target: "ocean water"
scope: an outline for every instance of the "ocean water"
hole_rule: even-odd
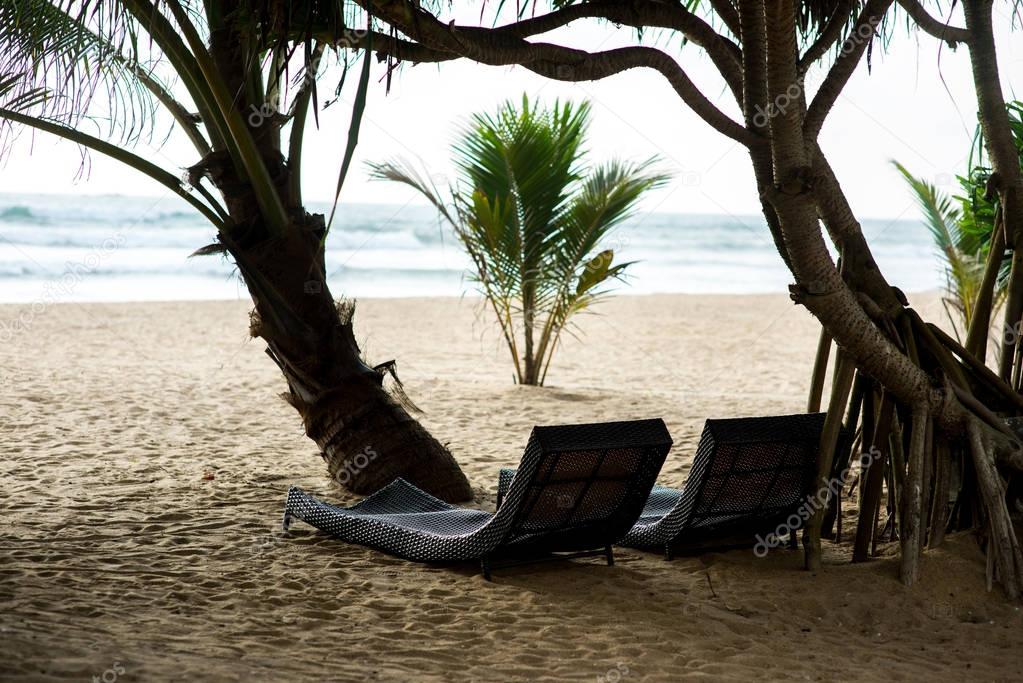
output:
[[[221,256],[189,257],[192,252],[214,240],[214,229],[177,196],[153,197],[0,194],[0,302],[123,301],[248,298],[234,266]],[[792,279],[774,248],[762,217],[744,216],[643,213],[619,228],[607,243],[622,260],[636,261],[622,293],[783,293]],[[465,275],[468,260],[430,207],[348,203],[340,206],[326,247],[331,291],[353,297],[456,296],[475,291]],[[924,224],[911,220],[867,220],[862,227],[879,263],[891,282],[910,292],[933,289],[942,285],[941,266]],[[312,203],[309,209],[328,213],[329,206]]]

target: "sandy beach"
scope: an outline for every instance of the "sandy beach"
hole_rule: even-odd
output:
[[[1023,613],[998,593],[985,591],[983,557],[969,533],[952,536],[944,547],[924,555],[921,583],[907,590],[897,581],[895,547],[877,560],[852,566],[849,547],[825,543],[825,569],[816,576],[802,570],[802,553],[779,548],[760,560],[748,549],[666,560],[657,555],[621,548],[614,568],[589,560],[500,570],[489,584],[472,564],[443,567],[413,564],[336,540],[299,522],[284,536],[278,529],[286,490],[291,483],[339,504],[355,500],[331,482],[295,411],[278,398],[285,384],[260,344],[247,336],[246,302],[0,306],[6,341],[0,347],[0,679],[7,681],[85,680],[334,681],[641,681],[786,679],[809,680],[1020,680],[1023,676]],[[395,358],[407,391],[424,411],[423,423],[452,450],[473,485],[479,508],[494,509],[498,468],[516,464],[532,425],[663,416],[676,442],[658,481],[682,486],[705,418],[803,411],[818,325],[784,296],[651,295],[617,297],[581,319],[579,334],[558,353],[544,389],[516,387],[497,330],[468,297],[360,301],[355,328],[364,352],[375,363]],[[944,318],[936,294],[911,297],[926,319]]]

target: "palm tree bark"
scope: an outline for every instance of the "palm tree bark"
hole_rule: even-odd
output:
[[[471,488],[448,449],[435,440],[383,386],[383,374],[363,361],[352,330],[352,306],[335,302],[326,283],[322,243],[324,224],[323,215],[304,215],[280,238],[250,241],[241,227],[221,239],[237,264],[256,306],[250,332],[266,341],[268,354],[278,364],[288,383],[287,399],[301,414],[308,436],[318,445],[332,477],[354,493],[372,493],[400,476],[446,501],[463,501],[472,497]],[[237,199],[228,204],[246,204]]]

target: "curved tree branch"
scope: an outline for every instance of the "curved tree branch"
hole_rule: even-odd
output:
[[[552,79],[574,82],[601,79],[634,68],[644,67],[656,70],[664,76],[687,105],[710,125],[723,134],[747,146],[758,144],[759,138],[720,110],[698,89],[678,63],[665,53],[652,47],[634,46],[592,53],[543,42],[532,43],[500,30],[442,24],[431,14],[400,0],[357,0],[372,15],[380,17],[420,44],[430,49],[457,54],[481,63],[493,65],[519,65]]]
[[[718,132],[748,147],[760,144],[761,139],[717,108],[695,85],[676,61],[666,54],[653,48],[635,46],[594,53],[569,50],[578,61],[571,61],[564,48],[556,48],[550,55],[554,59],[543,59],[521,64],[526,68],[546,77],[566,81],[579,81],[598,80],[634,68],[644,67],[653,69],[661,73],[687,106]]]
[[[934,37],[954,47],[959,43],[969,43],[971,34],[967,29],[953,26],[934,17],[916,0],[897,0],[899,5],[910,15],[919,28]]]
[[[704,20],[688,10],[684,6],[649,0],[638,0],[627,4],[612,0],[596,0],[592,2],[569,5],[546,14],[483,30],[511,37],[526,38],[555,30],[579,19],[594,18],[639,28],[665,28],[681,32],[686,39],[704,49],[732,88],[738,91],[741,80],[740,64],[741,51],[734,41],[719,33]],[[373,41],[377,51],[414,62],[435,62],[454,58],[461,55],[445,56],[444,51],[432,49],[373,31]],[[365,35],[337,37],[333,32],[324,29],[313,34],[321,41],[337,46],[353,48],[360,47],[366,42]],[[453,30],[462,31],[480,29],[468,26],[448,25]]]
[[[710,4],[714,12],[733,35],[740,36],[740,20],[739,15],[732,0],[710,0]]]
[[[715,31],[708,23],[691,12],[684,5],[644,0],[625,3],[614,0],[598,0],[569,6],[543,16],[529,19],[497,29],[522,38],[542,33],[580,18],[598,18],[638,28],[648,27],[672,29],[681,33],[689,40],[705,50],[738,98],[741,81],[740,63],[741,50],[733,41]]]
[[[808,142],[815,141],[825,120],[858,64],[867,47],[874,36],[878,24],[894,0],[869,0],[855,23],[852,31],[842,44],[841,53],[829,72],[809,105],[803,126],[805,136]]]

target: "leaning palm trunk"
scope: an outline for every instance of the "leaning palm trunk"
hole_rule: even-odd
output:
[[[383,388],[384,373],[368,366],[362,358],[353,333],[353,305],[335,302],[325,281],[322,244],[323,217],[306,215],[305,221],[287,232],[284,238],[252,244],[237,243],[229,235],[223,238],[247,285],[255,305],[250,332],[266,341],[268,354],[280,368],[288,384],[287,400],[301,413],[307,435],[318,445],[332,477],[351,491],[364,494],[374,492],[399,476],[447,501],[460,501],[472,497],[468,483],[448,450],[439,444],[409,413],[405,405]]]
[[[383,388],[384,371],[369,367],[362,358],[353,331],[354,305],[336,302],[327,283],[324,251],[327,231],[323,215],[309,215],[301,205],[301,188],[296,176],[300,171],[301,128],[292,134],[292,152],[300,154],[286,166],[280,163],[280,124],[272,118],[261,122],[255,137],[263,161],[273,169],[289,216],[295,217],[282,236],[259,240],[249,237],[263,217],[250,211],[260,204],[244,190],[245,184],[227,169],[211,175],[224,196],[235,228],[221,233],[221,241],[238,266],[256,306],[250,332],[266,341],[268,354],[277,364],[288,382],[288,400],[301,414],[307,435],[318,445],[331,477],[355,493],[372,493],[400,476],[446,501],[462,501],[471,498],[471,488],[449,451],[412,418],[405,406]],[[212,32],[210,53],[218,70],[238,92],[245,92],[246,55],[238,46],[247,38],[224,24]],[[262,106],[262,102],[242,102],[243,112],[247,106]],[[368,74],[368,56],[363,74]]]
[[[300,177],[302,141],[324,43],[313,39],[306,23],[297,26],[288,8],[226,0],[209,0],[198,13],[182,0],[114,0],[100,7],[31,0],[0,0],[0,99],[0,119],[51,133],[112,157],[153,178],[190,203],[218,228],[218,243],[199,250],[203,254],[227,252],[236,263],[255,305],[250,332],[263,339],[288,382],[287,398],[297,408],[335,479],[355,492],[368,493],[400,476],[449,501],[469,499],[472,492],[449,452],[430,436],[383,387],[383,375],[362,360],[352,332],[351,306],[336,304],[325,281],[324,247],[327,231],[323,216],[309,214],[303,206]],[[201,160],[188,170],[188,182],[124,148],[149,121],[132,118],[161,106],[190,140]],[[114,122],[124,130],[124,141],[110,142],[75,128],[88,113],[89,98],[98,91],[110,94]],[[334,5],[318,5],[301,21],[314,23],[337,41],[348,31]],[[371,62],[365,58],[338,192],[356,142]],[[290,108],[283,103],[288,60],[305,46],[302,75]],[[178,78],[191,106],[185,107],[163,83],[154,64]],[[140,44],[157,56],[152,65],[140,63]],[[282,127],[291,122],[287,158],[282,151]]]
[[[888,480],[892,537],[899,504],[896,485],[910,486],[916,495],[902,496],[903,518],[911,520],[911,532],[904,536],[902,578],[909,585],[918,579],[918,557],[923,548],[919,510],[931,504],[923,502],[922,493],[933,489],[924,478],[924,464],[934,457],[933,444],[923,440],[922,433],[931,427],[930,411],[939,412],[937,426],[961,437],[964,424],[980,425],[972,410],[988,417],[992,415],[973,395],[978,382],[967,375],[949,349],[937,337],[934,330],[902,305],[886,307],[892,295],[875,302],[867,292],[896,292],[880,280],[879,270],[845,265],[845,272],[858,276],[862,287],[850,288],[835,269],[815,225],[820,214],[828,225],[829,215],[820,209],[811,170],[815,161],[807,156],[826,110],[861,53],[851,36],[810,108],[793,107],[771,118],[771,151],[775,171],[774,186],[765,190],[779,217],[783,238],[797,282],[792,296],[814,313],[847,353],[853,355],[862,373],[881,379],[887,409],[865,422],[863,442],[879,449],[865,494],[872,503],[862,506],[857,546],[865,549],[875,531],[883,481]],[[766,5],[765,36],[769,102],[778,102],[799,76],[796,60],[794,0],[784,0]],[[805,537],[808,567],[819,568],[823,507],[812,518]],[[824,444],[819,472],[819,487],[826,488],[835,469],[834,442]],[[856,26],[876,26],[890,2],[870,0],[860,16]],[[1019,595],[1023,568],[1010,563],[999,579],[1010,597]],[[910,462],[896,450],[885,452],[893,433],[909,434],[913,434]],[[948,377],[954,402],[934,395],[929,377],[937,373]],[[1005,520],[1008,516],[1004,498],[985,497],[986,511],[991,519]],[[1020,553],[1017,539],[1006,536],[1004,545],[989,548],[996,558],[1014,557]],[[842,406],[850,386],[846,382],[836,383],[832,397]],[[848,242],[836,241],[843,257],[855,257],[861,264],[868,253],[850,254]],[[918,416],[916,420],[903,419],[903,429],[897,433],[898,419],[893,409]],[[740,3],[740,12],[760,13],[751,3]],[[828,417],[833,425],[842,419],[842,412],[834,411]],[[980,455],[993,464],[995,456],[987,449]],[[997,418],[990,420],[986,429],[999,430]],[[872,424],[874,434],[867,434],[866,424]],[[916,350],[925,346],[928,357]]]

